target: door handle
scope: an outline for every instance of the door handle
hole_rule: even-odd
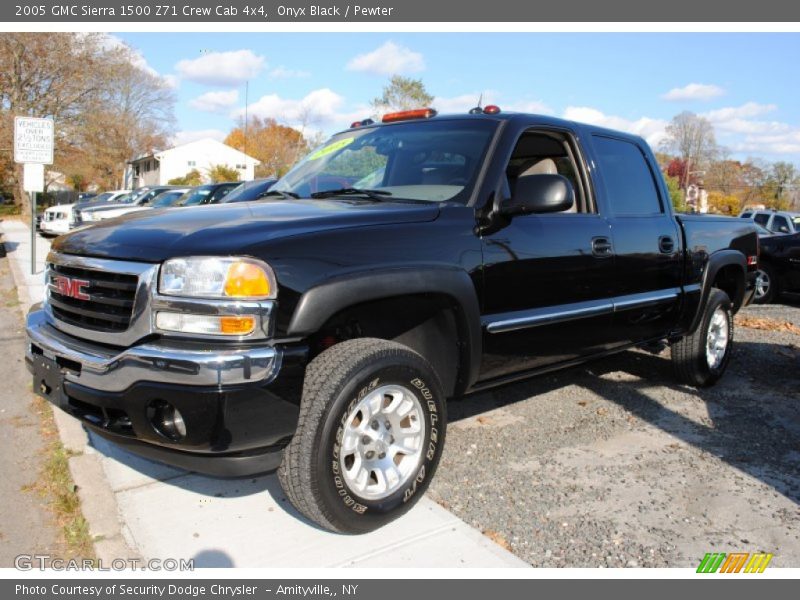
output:
[[[609,238],[605,237],[594,237],[592,240],[592,254],[599,257],[608,257],[613,255],[613,247]]]
[[[672,254],[674,250],[675,246],[674,241],[671,236],[661,236],[658,241],[659,251],[664,254]]]

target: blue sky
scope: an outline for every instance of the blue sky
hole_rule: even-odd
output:
[[[115,35],[140,52],[142,63],[167,79],[177,92],[177,142],[208,136],[220,138],[230,130],[245,104],[245,81],[249,80],[249,112],[297,126],[304,121],[309,129],[329,133],[348,126],[351,121],[369,116],[368,104],[394,72],[422,79],[441,113],[465,111],[476,103],[479,95],[505,109],[546,113],[639,133],[657,147],[666,124],[675,114],[688,109],[711,119],[719,141],[739,159],[751,156],[769,160],[788,160],[800,165],[800,83],[795,66],[800,55],[800,34],[763,33],[639,34],[609,33],[544,34],[538,33],[357,33],[335,34],[297,33],[125,33]]]

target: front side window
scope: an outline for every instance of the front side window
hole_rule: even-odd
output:
[[[593,142],[598,160],[598,167],[605,185],[609,205],[615,215],[650,215],[662,212],[661,203],[653,174],[640,148],[634,143],[619,139],[600,136],[593,136]]]
[[[790,233],[788,219],[782,216],[776,215],[773,219],[772,227],[772,231],[782,233]]]
[[[466,203],[470,197],[497,123],[490,120],[467,119],[463,120],[414,121],[347,131],[338,134],[306,157],[271,189],[304,198],[336,195],[337,190],[367,189],[389,199],[441,202],[450,200]]]
[[[593,212],[593,208],[584,187],[576,161],[576,153],[566,134],[550,131],[529,130],[522,134],[515,145],[504,174],[508,185],[508,193],[513,196],[518,182],[520,178],[538,175],[560,175],[566,178],[572,186],[575,196],[575,202],[573,207],[563,212],[554,214],[587,213]]]

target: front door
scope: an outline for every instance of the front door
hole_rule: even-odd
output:
[[[514,185],[518,177],[549,173],[561,174],[571,181],[576,195],[575,208],[561,213],[520,215],[483,235],[484,291],[482,312],[484,353],[480,380],[487,381],[527,370],[570,361],[607,349],[612,339],[611,329],[613,309],[614,253],[610,223],[598,210],[577,147],[569,131],[531,129],[522,132],[515,145],[506,170],[509,193],[513,193]]]

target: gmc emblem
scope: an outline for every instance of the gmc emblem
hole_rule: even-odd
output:
[[[82,289],[89,286],[90,282],[86,280],[75,279],[62,276],[54,276],[54,282],[57,292],[61,295],[85,301],[89,300],[90,296]]]

